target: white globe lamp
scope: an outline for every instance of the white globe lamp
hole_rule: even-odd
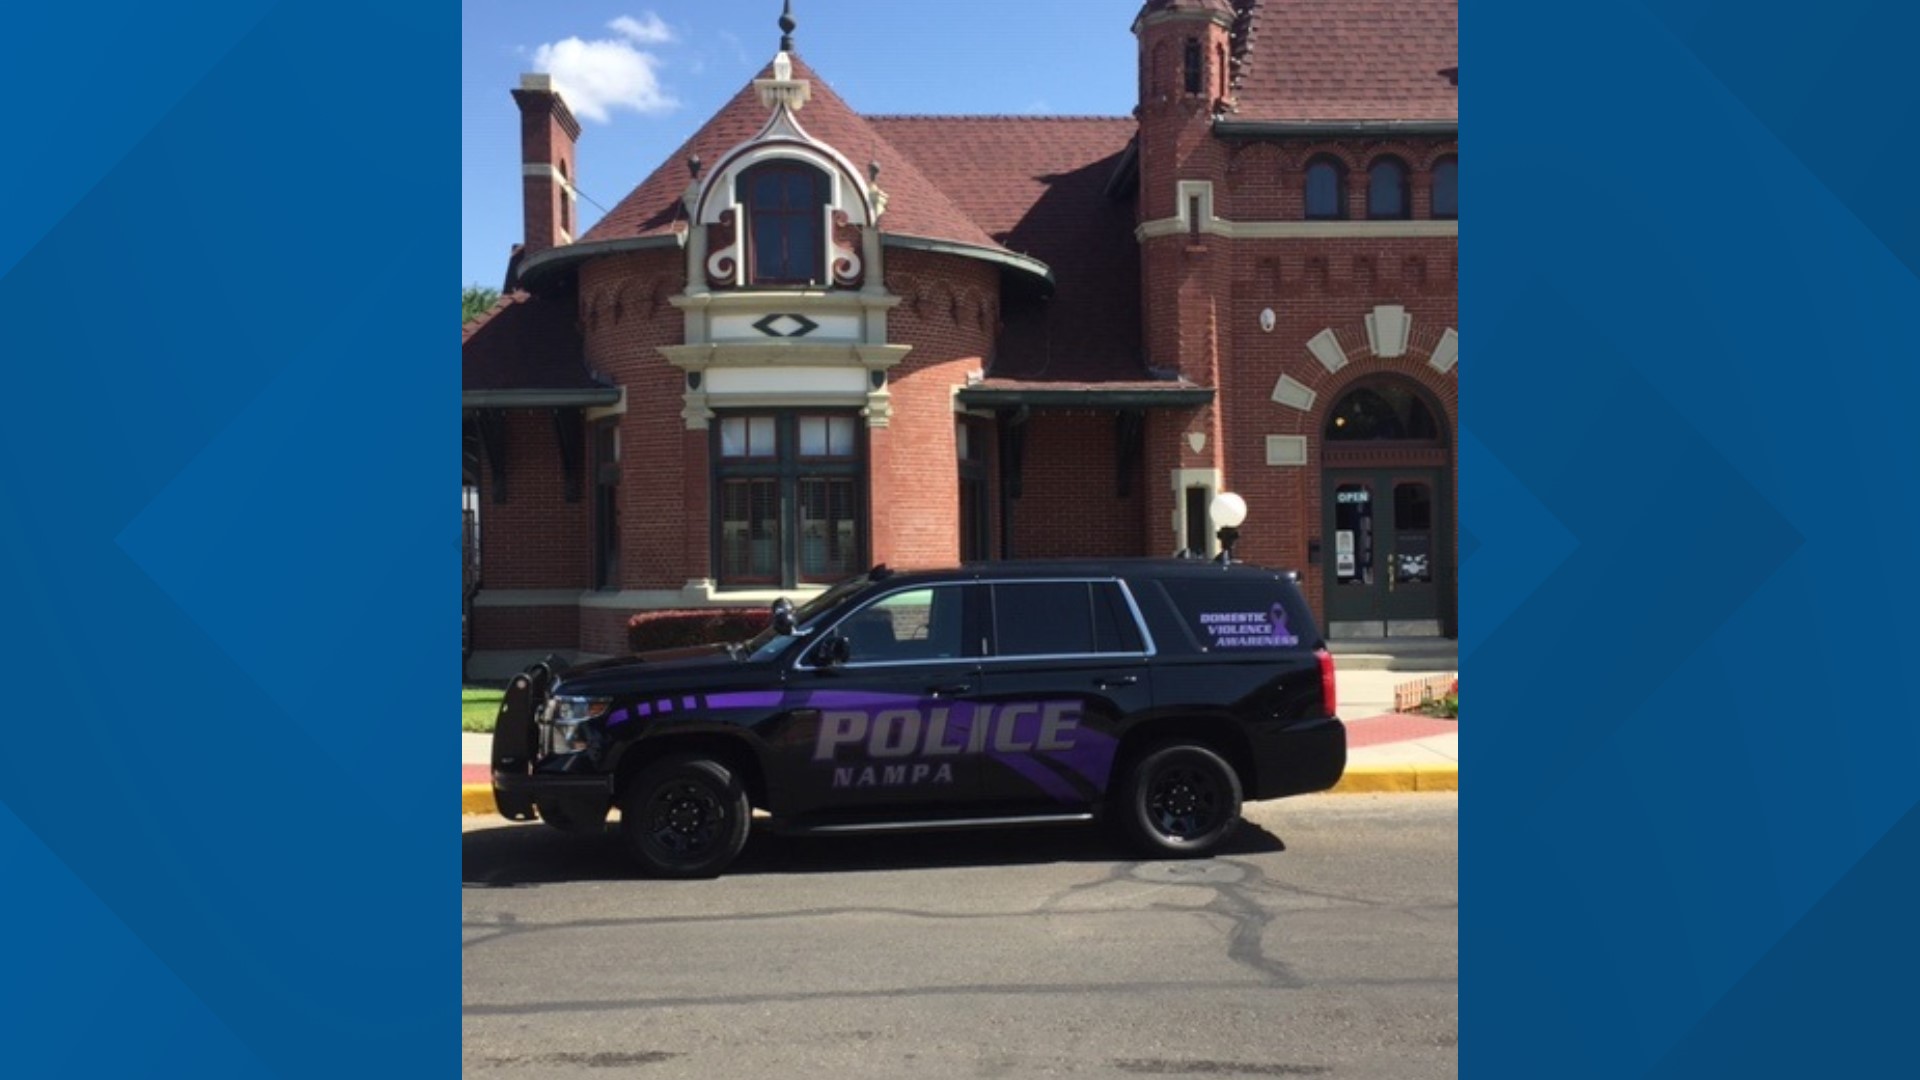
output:
[[[1216,527],[1222,550],[1218,560],[1224,564],[1232,563],[1232,550],[1239,537],[1239,527],[1246,519],[1248,508],[1244,498],[1232,492],[1221,492],[1212,500],[1209,510],[1210,516]]]

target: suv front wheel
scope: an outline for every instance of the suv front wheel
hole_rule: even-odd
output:
[[[652,875],[673,878],[716,877],[744,848],[751,823],[750,801],[736,774],[722,762],[704,756],[684,755],[665,758],[646,767],[620,795],[621,829],[631,853]]]
[[[1131,770],[1122,807],[1124,827],[1145,851],[1160,857],[1199,857],[1213,852],[1237,829],[1243,790],[1234,769],[1213,750],[1196,744],[1178,743],[1159,747],[1144,756]]]

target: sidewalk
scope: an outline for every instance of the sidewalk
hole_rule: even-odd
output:
[[[1458,789],[1458,721],[1394,714],[1393,687],[1440,671],[1341,670],[1338,676],[1339,712],[1348,725],[1348,769],[1334,793],[1453,791]],[[490,775],[491,735],[463,734],[463,814],[495,814]]]

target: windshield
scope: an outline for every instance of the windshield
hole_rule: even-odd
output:
[[[811,624],[825,614],[840,606],[848,597],[864,588],[870,582],[865,575],[842,582],[798,607],[794,615],[794,625],[801,633],[783,636],[772,625],[742,645],[740,654],[744,659],[763,660],[777,656],[793,641],[811,629]]]

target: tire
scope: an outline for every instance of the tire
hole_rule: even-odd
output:
[[[666,757],[649,765],[620,793],[621,831],[634,858],[653,876],[669,878],[701,878],[717,876],[743,849],[751,824],[751,806],[744,788],[732,770],[716,759],[694,755]]]
[[[1210,854],[1235,832],[1239,824],[1242,790],[1237,774],[1227,762],[1210,749],[1187,742],[1160,746],[1145,755],[1129,772],[1121,824],[1139,848],[1157,858],[1194,858]]]

